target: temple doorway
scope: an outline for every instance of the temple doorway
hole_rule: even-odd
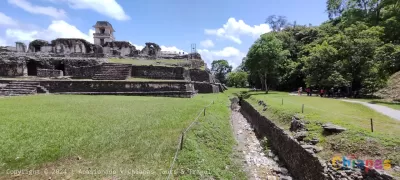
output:
[[[37,65],[36,61],[30,60],[29,62],[28,60],[27,66],[28,76],[37,76]]]
[[[64,76],[65,74],[65,67],[64,62],[59,62],[59,63],[55,65],[55,69],[57,70],[61,70],[63,73]]]

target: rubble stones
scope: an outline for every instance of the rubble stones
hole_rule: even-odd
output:
[[[311,138],[313,139],[310,141],[313,145],[317,145],[315,144],[319,143],[319,139],[314,137],[315,138]]]
[[[339,133],[347,130],[345,129],[347,128],[344,128],[340,126],[329,123],[325,123],[327,124],[322,125],[323,129],[328,132],[333,133]]]
[[[306,136],[307,138],[308,133],[305,131],[299,131],[301,132],[297,132],[294,134],[294,138],[299,141],[302,141]]]
[[[381,170],[371,169],[370,168],[366,174],[368,177],[365,179],[370,180],[394,180],[394,177]]]
[[[290,131],[294,132],[301,131],[305,129],[305,123],[296,116],[293,116],[292,119],[290,129]]]

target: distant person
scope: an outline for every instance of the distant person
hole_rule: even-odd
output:
[[[320,92],[320,97],[323,97],[324,95],[324,89],[321,89]]]
[[[309,90],[308,86],[305,90],[307,94],[308,97],[310,93],[309,94]]]
[[[298,91],[298,95],[301,96],[302,92],[302,87],[299,87]]]

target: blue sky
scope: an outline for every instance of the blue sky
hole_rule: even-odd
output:
[[[40,0],[1,0],[0,5],[0,45],[14,45],[14,41],[23,41],[27,43],[35,39],[51,40],[59,37],[68,38],[82,38],[92,41],[92,26],[99,20],[109,21],[114,26],[116,40],[122,40],[129,41],[138,47],[142,46],[146,42],[154,42],[160,45],[165,51],[181,51],[190,52],[190,45],[196,42],[198,50],[209,65],[214,59],[226,59],[235,66],[239,64],[251,45],[261,34],[269,31],[269,27],[265,24],[265,19],[270,15],[285,15],[289,21],[295,21],[299,24],[307,24],[318,25],[327,20],[328,16],[325,12],[325,0],[308,0],[307,2],[296,0],[252,0],[248,1],[238,0],[167,0]]]

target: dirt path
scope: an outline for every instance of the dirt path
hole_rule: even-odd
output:
[[[250,180],[259,180],[264,179],[273,180],[275,179],[290,180],[292,179],[288,174],[288,172],[286,168],[280,166],[277,162],[278,158],[269,150],[266,152],[268,156],[264,153],[264,151],[251,126],[239,111],[240,107],[235,104],[232,108],[231,117],[231,121],[235,136],[236,140],[238,144],[236,148],[239,153],[243,155],[244,169],[247,173]]]
[[[360,101],[348,100],[341,100],[343,101],[353,103],[357,103],[362,104],[376,111],[392,118],[400,121],[400,111],[398,110],[393,109],[385,106],[373,104],[365,102]]]

